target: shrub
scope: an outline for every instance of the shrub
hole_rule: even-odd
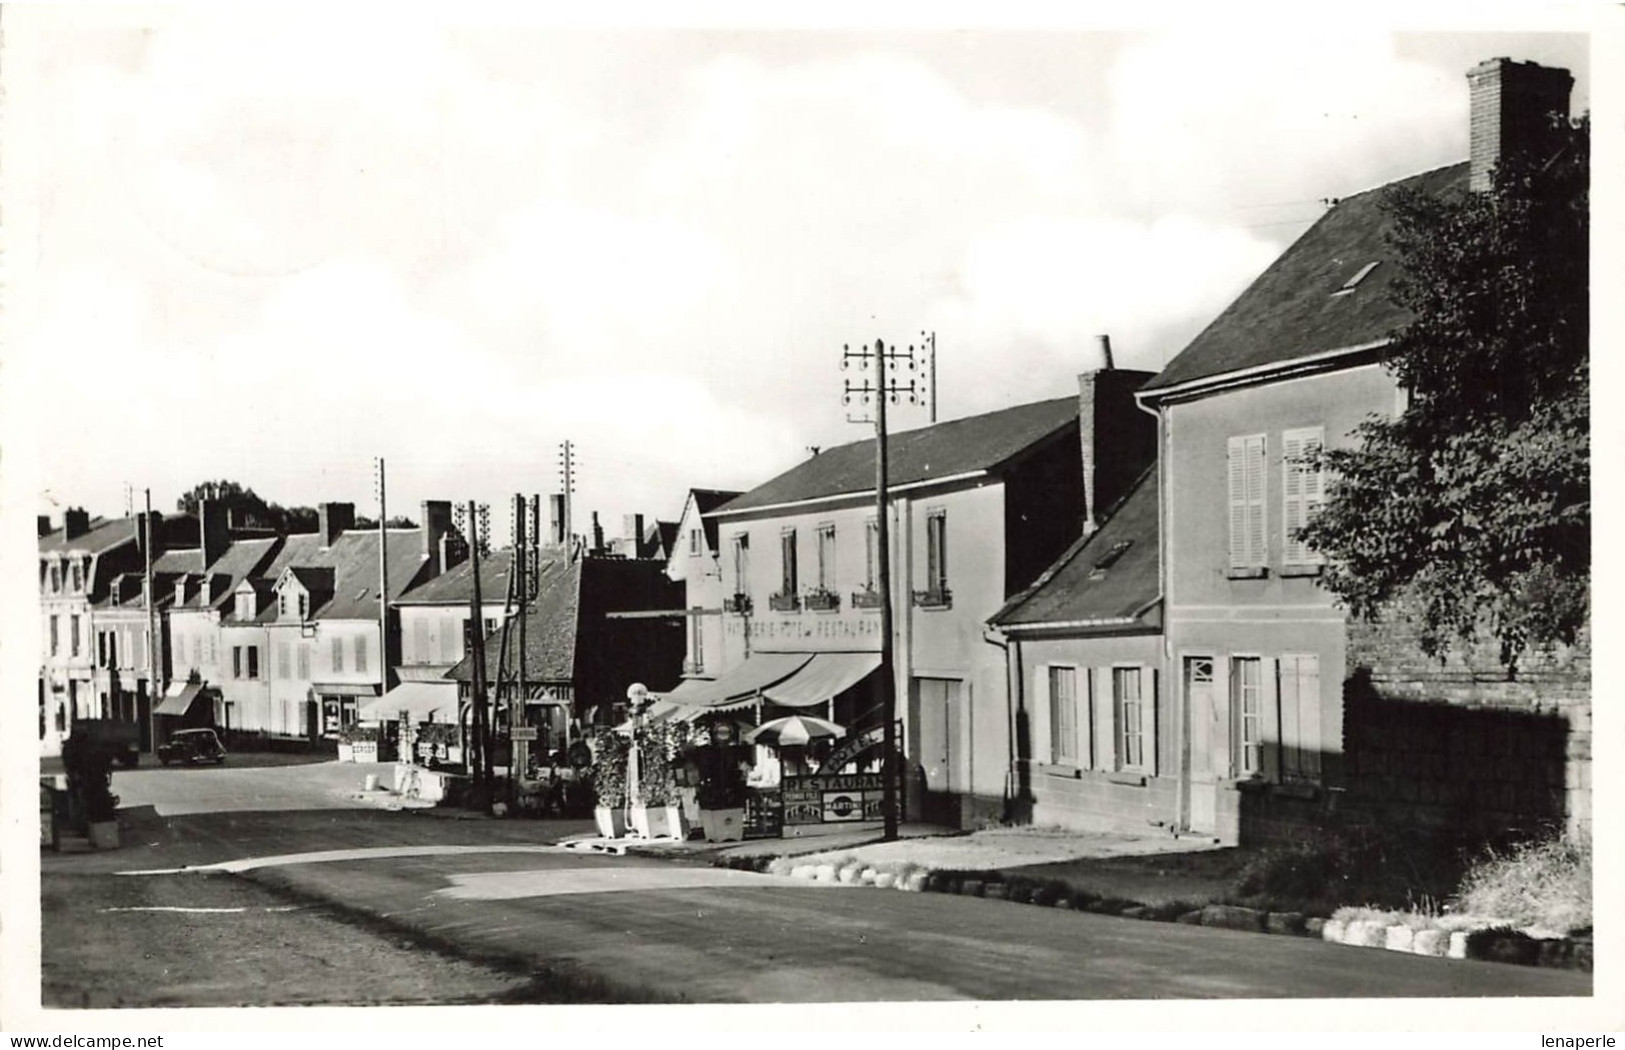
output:
[[[629,741],[618,733],[605,729],[595,735],[590,743],[592,755],[591,777],[597,805],[612,808],[624,806],[627,800],[627,764],[629,748]]]
[[[1457,912],[1494,918],[1517,928],[1547,931],[1562,935],[1592,925],[1592,850],[1589,842],[1563,837],[1520,845],[1507,851],[1488,851],[1466,872],[1454,901]]]

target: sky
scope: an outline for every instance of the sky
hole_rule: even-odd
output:
[[[389,512],[415,516],[421,499],[490,502],[499,542],[511,494],[557,492],[559,443],[576,447],[576,531],[596,509],[613,539],[626,512],[675,521],[689,487],[751,489],[821,448],[871,436],[841,399],[843,345],[936,339],[939,419],[1075,393],[1077,373],[1099,365],[1094,335],[1110,334],[1118,367],[1159,369],[1325,209],[1323,202],[1466,157],[1468,67],[1497,54],[1567,67],[1576,77],[1574,110],[1589,108],[1589,40],[1576,32],[1396,31],[1359,24],[1215,24],[1169,29],[589,29],[441,24],[354,8],[321,20],[186,8],[111,15],[23,8],[7,11],[6,215],[14,297],[5,361],[12,470],[37,462],[36,512],[124,513],[127,485],[165,511],[196,481],[230,477],[285,505],[344,499],[375,515],[374,456],[388,462]],[[926,407],[898,406],[894,428],[926,424]],[[1543,17],[1543,29],[1584,27]]]

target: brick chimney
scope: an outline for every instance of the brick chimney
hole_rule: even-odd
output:
[[[230,543],[230,535],[228,515],[225,507],[215,500],[204,499],[199,502],[198,513],[200,524],[200,529],[202,560],[204,566],[211,565],[224,555]]]
[[[89,531],[89,522],[90,518],[88,512],[81,508],[70,508],[64,512],[64,527],[65,539],[71,540],[83,535]]]
[[[1152,378],[1155,373],[1135,370],[1118,370],[1113,367],[1109,336],[1096,337],[1104,367],[1079,375],[1079,430],[1083,480],[1084,514],[1083,530],[1086,535],[1098,529],[1106,511],[1124,495],[1137,477],[1154,461],[1156,449],[1156,420],[1136,407],[1132,394]]]
[[[318,505],[319,526],[318,531],[321,538],[321,547],[325,549],[330,547],[343,532],[354,527],[354,504],[345,502],[326,502]]]
[[[604,532],[597,511],[593,511],[591,521],[591,536],[592,540],[591,549],[594,554],[600,556],[605,553],[604,540]]]
[[[37,515],[37,536],[42,537],[50,533],[53,529],[49,515]]]
[[[622,550],[626,557],[636,559],[644,556],[644,543],[643,514],[627,514],[623,515],[622,542]]]
[[[1539,156],[1553,140],[1552,116],[1567,119],[1573,78],[1566,70],[1500,57],[1482,62],[1467,73],[1470,92],[1470,155],[1469,186],[1472,191],[1491,190],[1493,172],[1497,164],[1522,154]]]
[[[449,566],[446,561],[447,545],[444,541],[452,531],[452,506],[449,500],[426,500],[421,503],[421,532],[423,556],[430,565],[429,576],[435,576],[445,571]]]
[[[550,525],[547,541],[548,546],[558,547],[566,544],[564,513],[564,494],[550,494],[548,498],[549,503]]]

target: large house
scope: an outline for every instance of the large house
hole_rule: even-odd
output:
[[[1152,457],[1151,420],[1133,407],[1132,393],[1148,374],[1105,369],[1080,377],[1080,393],[889,435],[888,505],[895,644],[892,663],[909,772],[904,796],[910,814],[955,825],[1005,816],[1012,792],[1005,655],[986,633],[985,620],[1032,580],[1119,496]],[[720,647],[709,630],[690,631],[689,678],[665,699],[700,713],[756,705],[764,717],[801,709],[823,714],[856,733],[881,723],[873,682],[881,653],[874,442],[861,441],[824,451],[704,515],[716,530],[702,538],[722,555],[690,557],[686,577],[693,623],[714,612],[721,583]]]
[[[42,624],[42,647],[38,688],[40,753],[57,755],[75,719],[117,716],[122,712],[146,725],[151,706],[150,630],[144,610],[139,623],[119,623],[110,643],[108,634],[97,635],[94,619],[97,606],[106,609],[118,581],[122,601],[131,600],[130,586],[140,587],[146,568],[147,529],[144,514],[118,519],[91,518],[84,510],[70,509],[64,514],[62,527],[51,529],[48,518],[39,518],[38,558]],[[197,542],[197,521],[185,516],[167,519],[154,513],[151,540],[155,558],[168,548]],[[146,670],[132,682],[134,693],[121,707],[110,697],[104,705],[97,680],[106,685],[105,665],[112,658],[131,671]],[[118,646],[116,657],[108,655],[109,644]]]
[[[1571,78],[1563,71],[1501,59],[1479,65],[1471,74],[1471,159],[1349,197],[1332,207],[1136,396],[1159,420],[1161,456],[1157,478],[1167,701],[1158,706],[1173,743],[1161,752],[1175,766],[1176,804],[1156,806],[1156,814],[1180,827],[1230,840],[1317,819],[1333,809],[1344,784],[1344,686],[1349,673],[1344,615],[1317,581],[1323,560],[1295,534],[1325,499],[1326,481],[1311,458],[1320,449],[1346,445],[1363,418],[1397,411],[1404,395],[1383,365],[1384,348],[1408,315],[1389,296],[1400,270],[1386,238],[1392,221],[1381,205],[1384,193],[1395,188],[1442,196],[1487,188],[1491,169],[1506,149],[1532,147],[1549,111],[1566,113]]]

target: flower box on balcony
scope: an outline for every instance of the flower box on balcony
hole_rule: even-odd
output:
[[[945,588],[935,590],[913,591],[913,602],[917,607],[928,608],[947,608],[951,606],[951,591]]]
[[[862,591],[854,591],[851,597],[851,607],[855,609],[878,609],[881,604],[881,594],[878,590],[867,589]]]
[[[816,590],[808,593],[805,599],[806,609],[817,611],[830,611],[838,609],[840,604],[838,594],[827,590]]]
[[[777,612],[794,612],[799,610],[800,606],[799,596],[793,594],[775,594],[770,597],[769,602],[771,610]]]
[[[749,614],[752,608],[751,598],[745,594],[734,594],[724,599],[724,611],[731,613]]]

